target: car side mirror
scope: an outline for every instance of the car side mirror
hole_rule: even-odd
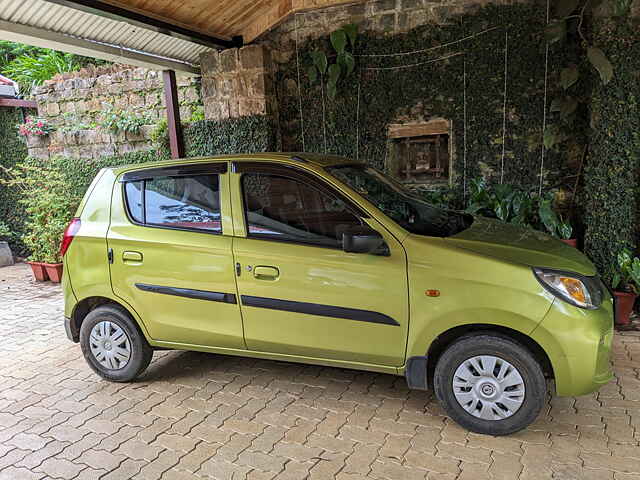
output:
[[[343,251],[350,253],[367,253],[376,255],[389,256],[390,254],[388,247],[380,233],[366,225],[352,226],[343,231],[342,242]]]

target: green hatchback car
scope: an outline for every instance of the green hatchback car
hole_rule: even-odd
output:
[[[63,237],[65,324],[68,337],[79,344],[90,367],[101,376],[115,382],[132,381],[148,367],[154,349],[181,349],[356,369],[404,376],[410,389],[433,390],[449,416],[474,432],[502,435],[518,431],[534,421],[547,400],[548,378],[558,396],[575,396],[590,393],[613,378],[609,360],[613,331],[613,301],[591,262],[577,250],[543,233],[461,213],[435,208],[374,168],[341,157],[300,154],[256,154],[192,159],[104,169],[96,176]]]

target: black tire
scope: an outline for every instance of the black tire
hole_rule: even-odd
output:
[[[547,385],[540,365],[528,349],[519,343],[508,337],[491,334],[481,334],[462,338],[448,347],[438,360],[434,374],[434,388],[436,396],[449,416],[464,428],[477,433],[499,436],[511,434],[526,428],[537,418],[546,401]],[[454,394],[453,382],[455,370],[467,360],[480,355],[490,355],[506,361],[516,368],[524,383],[524,400],[519,408],[507,418],[495,420],[486,420],[472,415],[459,403]]]
[[[80,343],[83,354],[90,367],[101,377],[112,382],[128,382],[133,380],[141,374],[148,366],[153,356],[153,351],[138,326],[126,310],[116,305],[104,305],[93,310],[85,317],[80,330]],[[128,362],[122,368],[114,369],[108,368],[102,365],[92,352],[90,344],[90,336],[93,328],[102,321],[107,321],[120,327],[128,337],[131,352]]]

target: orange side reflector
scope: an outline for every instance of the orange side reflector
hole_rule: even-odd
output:
[[[427,290],[425,291],[425,295],[429,297],[438,297],[440,296],[440,292],[441,291],[432,289],[433,290]]]

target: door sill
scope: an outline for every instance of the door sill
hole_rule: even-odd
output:
[[[152,341],[150,346],[158,348],[205,352],[210,353],[272,360],[290,362],[309,364],[367,371],[397,375],[403,374],[398,367],[374,364],[310,357],[259,351],[197,345],[159,341]]]

